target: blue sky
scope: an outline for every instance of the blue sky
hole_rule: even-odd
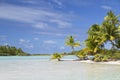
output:
[[[84,46],[83,42],[87,37],[86,31],[90,28],[90,26],[95,23],[100,24],[101,24],[108,11],[111,10],[116,14],[120,14],[120,0],[0,0],[0,45],[9,45],[18,47],[22,48],[25,52],[32,53],[45,53],[64,52],[70,52],[71,48],[67,46],[65,46],[65,38],[69,35],[73,35],[77,41],[78,40],[79,40],[82,46],[78,48],[76,48],[76,50],[80,49]]]

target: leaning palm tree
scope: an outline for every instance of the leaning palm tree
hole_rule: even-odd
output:
[[[104,43],[106,40],[103,35],[104,35],[101,30],[101,26],[97,24],[93,24],[95,25],[92,25],[88,31],[88,39],[86,40],[85,41],[86,48],[93,54],[95,54],[99,49],[100,51],[100,48],[104,47]]]
[[[105,17],[103,22],[102,25],[98,25],[96,24],[92,25],[88,31],[88,38],[89,39],[85,40],[86,48],[93,53],[95,53],[100,49],[104,49],[104,47],[105,43],[109,41],[109,43],[110,41],[112,45],[111,49],[113,54],[113,52],[115,47],[120,48],[120,21],[119,19],[120,15],[116,16],[112,11],[110,11],[106,14],[108,15]]]
[[[99,50],[99,46],[97,42],[95,42],[94,38],[90,38],[86,40],[85,39],[86,50],[87,48],[86,52],[93,54],[94,54]]]
[[[120,38],[119,38],[115,40],[116,44],[114,45],[118,48],[120,48]]]
[[[107,15],[104,20],[102,26],[102,28],[104,32],[106,35],[107,41],[110,41],[112,45],[111,49],[114,50],[116,43],[115,44],[116,39],[119,39],[120,37],[120,29],[119,28],[120,24],[118,23],[120,23],[119,18],[119,16],[117,16],[111,11],[110,10],[107,14]]]
[[[72,52],[74,52],[74,47],[79,47],[80,46],[80,42],[76,41],[76,43],[73,36],[69,36],[69,38],[68,36],[65,43],[68,47],[69,45],[72,49]]]
[[[60,60],[63,56],[61,54],[55,53],[53,54],[51,59],[57,59],[58,61],[62,61]]]

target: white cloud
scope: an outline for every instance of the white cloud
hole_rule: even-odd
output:
[[[79,35],[80,34],[72,33],[67,33],[59,32],[61,33],[57,32],[33,32],[36,34],[42,35],[55,36],[61,37],[65,37],[69,35],[74,35],[72,36],[78,37]]]
[[[20,39],[19,42],[22,43],[26,41],[24,39]]]
[[[34,15],[33,12],[30,12],[30,9],[22,7],[9,5],[0,5],[0,11],[2,11],[0,14],[0,18],[13,20],[16,21],[25,22],[30,23],[34,22],[34,18],[35,20],[34,16],[35,17]],[[33,14],[33,16],[31,16],[32,14]]]
[[[106,10],[111,10],[112,8],[112,7],[105,5],[103,5],[100,7]]]
[[[63,46],[61,46],[60,49],[65,49],[65,47]]]
[[[32,0],[25,0],[20,2],[24,3],[35,4],[37,4],[37,2]]]
[[[58,27],[60,28],[64,28],[71,27],[72,24],[69,22],[58,20],[53,19],[53,20],[50,21],[53,22],[59,25]]]
[[[48,32],[36,32],[34,33],[44,35],[57,36],[66,36],[67,34],[60,33]]]
[[[54,2],[60,6],[62,5],[62,1],[61,3],[60,0],[53,0]]]
[[[19,39],[19,43],[21,44],[25,43],[29,43],[30,41],[31,40]]]
[[[0,15],[0,19],[4,19],[16,21],[21,22],[28,24],[34,25],[30,27],[33,27],[42,29],[50,24],[57,24],[58,28],[60,26],[64,27],[69,26],[71,25],[70,20],[71,22],[70,16],[71,18],[71,13],[70,15],[62,13],[63,12],[59,12],[52,10],[51,10],[47,7],[43,8],[45,7],[39,7],[39,9],[37,9],[29,7],[23,7],[14,5],[6,4],[1,4],[0,7],[0,12],[1,10]]]
[[[33,26],[40,29],[44,29],[48,27],[48,24],[46,23],[41,23],[43,22],[39,23],[38,23],[34,25]]]
[[[57,42],[53,40],[45,40],[44,43],[47,44],[56,44]]]
[[[34,46],[35,45],[31,44],[30,40],[20,39],[19,40],[19,44],[25,48],[34,48]]]
[[[29,48],[33,48],[35,47],[31,44],[32,45],[27,45],[24,47]]]
[[[40,39],[36,37],[33,39],[36,40],[36,41]]]

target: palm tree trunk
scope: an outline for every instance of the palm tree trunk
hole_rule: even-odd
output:
[[[115,46],[114,42],[111,40],[112,48],[111,46],[112,54],[114,54]]]
[[[59,57],[58,60],[59,61],[61,61]]]
[[[72,55],[74,52],[74,46],[72,46]]]

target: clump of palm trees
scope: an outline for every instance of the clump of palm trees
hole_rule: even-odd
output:
[[[95,55],[95,59],[93,60],[98,61],[105,61],[111,57],[114,58],[112,57],[117,55],[115,55],[115,50],[120,48],[120,21],[119,19],[120,15],[116,15],[111,11],[110,10],[107,14],[107,16],[105,16],[103,22],[100,24],[93,24],[89,29],[87,33],[88,33],[88,37],[85,41],[85,43],[84,41],[86,47],[79,51],[79,54],[78,52],[77,56],[81,56],[85,58],[86,55]],[[74,47],[76,47],[80,46],[80,43],[77,41],[75,41],[73,36],[69,36],[68,38],[67,36],[66,42],[65,42],[68,47],[69,45],[72,49],[72,52],[74,52]],[[105,48],[106,43],[107,43],[110,42],[111,44],[111,50],[109,50],[111,54],[108,54],[107,50]],[[107,54],[109,55],[110,56],[105,55]],[[120,54],[119,52],[119,54],[116,54],[119,55]],[[120,60],[120,57],[119,58]]]
[[[99,25],[100,24],[93,24],[88,31],[88,39],[85,40],[86,47],[89,51],[90,53],[95,54],[99,53],[106,48],[104,47],[107,42],[110,42],[112,46],[111,49],[113,55],[114,53],[115,48],[120,48],[120,24],[119,15],[116,16],[112,11],[109,11],[107,14],[107,16],[105,16],[103,23]]]

